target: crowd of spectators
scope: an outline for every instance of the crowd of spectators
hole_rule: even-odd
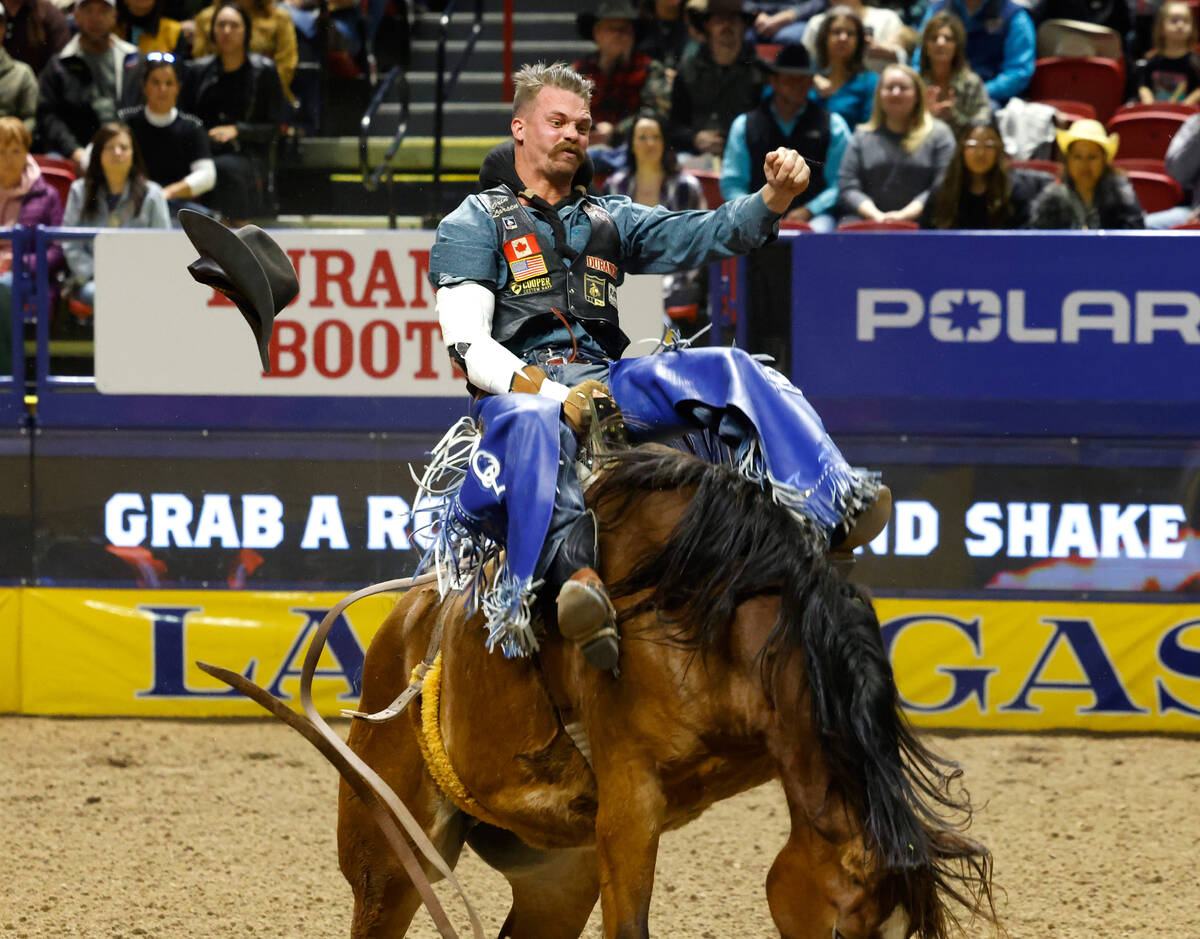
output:
[[[596,83],[594,157],[600,175],[614,171],[619,190],[644,200],[656,185],[638,161],[628,136],[636,116],[651,117],[662,131],[672,167],[719,179],[720,195],[728,200],[758,187],[764,154],[778,145],[797,148],[809,161],[814,180],[784,221],[823,232],[850,222],[943,228],[1133,228],[1199,221],[1200,129],[1194,123],[1162,165],[1184,189],[1184,201],[1174,209],[1145,214],[1116,154],[1120,138],[1079,108],[1027,99],[1035,71],[1038,25],[1050,19],[1075,21],[1066,28],[1113,38],[1111,47],[1122,50],[1126,102],[1200,107],[1200,44],[1194,8],[1182,0],[1141,1],[1135,9],[1131,0],[876,0],[877,6],[858,0],[645,0],[638,10],[630,0],[601,0],[577,17],[580,31],[596,48],[575,65]],[[1047,166],[1048,171],[1017,165],[1031,157]]]

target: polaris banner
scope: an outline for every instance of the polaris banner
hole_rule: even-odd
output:
[[[1175,233],[1072,233],[1009,232],[990,234],[934,233],[863,233],[794,238],[792,377],[816,403],[835,432],[1116,434],[1190,436],[1200,433],[1200,286],[1196,276],[1200,240]]]

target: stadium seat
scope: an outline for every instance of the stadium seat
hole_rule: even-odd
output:
[[[1113,116],[1106,124],[1109,133],[1117,133],[1121,136],[1117,156],[1124,158],[1164,159],[1172,137],[1187,119],[1186,115],[1148,108],[1132,109]]]
[[[1120,35],[1114,30],[1108,27],[1084,21],[1069,19],[1047,19],[1037,29],[1036,54],[1039,59],[1058,57],[1097,57],[1123,60],[1124,52]]]
[[[1114,112],[1114,116],[1132,113],[1157,112],[1183,115],[1185,118],[1194,114],[1200,113],[1200,106],[1190,105],[1179,102],[1157,101],[1151,104],[1133,103],[1123,104]]]
[[[35,161],[43,170],[47,167],[55,167],[70,173],[73,177],[76,175],[76,168],[74,162],[68,158],[54,157],[43,154],[34,154]]]
[[[1069,116],[1074,120],[1095,119],[1096,115],[1095,108],[1087,102],[1062,99],[1046,99],[1039,103],[1048,105]]]
[[[876,221],[865,219],[843,221],[838,227],[838,232],[879,231],[895,231],[918,230],[919,226],[916,222],[895,220]]]
[[[1143,209],[1147,213],[1160,211],[1178,206],[1183,201],[1183,191],[1179,183],[1165,172],[1142,169],[1128,169],[1122,168],[1128,177]]]
[[[1121,102],[1124,94],[1125,71],[1123,61],[1096,57],[1043,58],[1037,61],[1028,94],[1029,100],[1075,100],[1092,104],[1098,119],[1106,122]]]
[[[73,171],[56,166],[41,166],[42,175],[46,182],[57,191],[65,208],[71,184],[75,181],[76,177]]]
[[[1173,226],[1170,230],[1200,230],[1200,221],[1188,222]]]
[[[1061,162],[1055,160],[1041,159],[1028,159],[1024,160],[1012,160],[1012,167],[1051,173],[1057,179],[1061,179],[1062,171],[1063,168]]]
[[[793,220],[781,219],[780,224],[781,230],[787,230],[805,232],[809,232],[813,231],[812,227],[806,222],[798,220]]]
[[[715,209],[725,201],[720,191],[719,174],[711,171],[690,170],[688,171],[700,181],[704,197],[708,208]]]

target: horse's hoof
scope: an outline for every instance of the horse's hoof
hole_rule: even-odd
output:
[[[591,641],[581,645],[580,648],[588,664],[601,671],[609,671],[617,668],[619,657],[619,642],[614,630],[611,635],[602,635]]]

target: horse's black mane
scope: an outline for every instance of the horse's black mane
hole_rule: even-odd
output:
[[[866,593],[840,576],[830,565],[824,540],[813,525],[798,520],[771,499],[771,494],[727,466],[715,465],[666,447],[642,447],[615,454],[588,496],[604,525],[618,525],[648,492],[696,488],[666,544],[643,557],[622,581],[610,585],[614,599],[646,593],[624,618],[652,609],[673,625],[675,639],[708,654],[726,652],[736,608],[754,595],[779,594],[781,611],[762,653],[762,675],[768,697],[794,652],[802,652],[813,728],[822,745],[834,785],[862,825],[867,843],[885,869],[898,872],[904,884],[902,900],[920,937],[945,937],[949,925],[939,893],[953,897],[972,911],[991,911],[989,852],[961,834],[971,816],[968,797],[950,790],[962,771],[921,744],[900,711],[893,673],[882,643],[878,619]]]

